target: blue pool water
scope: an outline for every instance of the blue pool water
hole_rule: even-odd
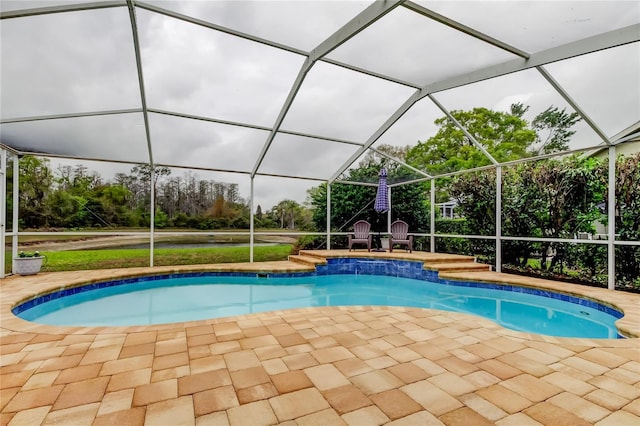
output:
[[[197,320],[293,308],[321,306],[370,305],[418,307],[475,314],[491,320],[507,328],[538,334],[569,337],[616,338],[618,334],[614,322],[622,315],[612,315],[611,309],[598,309],[595,303],[580,304],[534,294],[490,288],[449,285],[413,279],[371,275],[314,275],[283,278],[274,278],[204,275],[199,276],[146,280],[133,279],[134,283],[109,286],[90,290],[74,289],[78,293],[47,296],[45,300],[33,301],[14,308],[14,313],[26,320],[52,325],[101,326],[158,324]]]

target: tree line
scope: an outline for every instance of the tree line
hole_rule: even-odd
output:
[[[155,192],[155,228],[187,228],[203,230],[226,229],[248,229],[250,219],[249,202],[239,194],[238,184],[201,179],[190,171],[181,176],[172,176],[171,169],[164,167],[154,167],[154,182],[151,182],[151,167],[147,164],[132,166],[130,173],[117,173],[112,181],[106,181],[96,172],[81,164],[60,166],[54,171],[48,159],[25,155],[19,159],[19,228],[24,229],[62,228],[67,229],[117,227],[150,227],[151,185]],[[310,221],[309,211],[294,200],[283,200],[264,213],[261,206],[257,206],[254,225],[258,228],[308,228]],[[12,210],[12,168],[8,168],[8,210]]]

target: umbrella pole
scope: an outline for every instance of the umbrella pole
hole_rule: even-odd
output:
[[[378,252],[385,252],[387,251],[382,248],[381,240],[380,221],[380,214],[381,213],[377,212],[377,220],[378,234],[375,238],[375,244],[376,248],[371,251]]]

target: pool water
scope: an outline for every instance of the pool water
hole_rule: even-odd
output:
[[[369,275],[316,275],[303,277],[276,278],[209,276],[157,279],[100,288],[61,297],[24,309],[13,309],[19,317],[34,322],[53,325],[94,326],[121,326],[159,324],[197,320],[303,307],[365,305],[418,307],[474,314],[491,320],[509,329],[553,336],[598,338],[616,338],[618,334],[615,325],[616,317],[592,307],[532,294],[478,287],[464,287],[396,277]]]

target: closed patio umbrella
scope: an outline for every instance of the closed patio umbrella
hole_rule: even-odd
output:
[[[388,211],[389,209],[388,188],[386,180],[387,178],[387,172],[385,168],[382,168],[379,174],[379,182],[375,202],[374,206],[374,210],[379,213],[383,213]]]
[[[377,249],[381,249],[380,228],[380,216],[385,212],[389,211],[390,205],[389,207],[388,188],[386,180],[387,178],[387,172],[385,168],[382,168],[379,174],[379,182],[375,201],[374,205],[374,209],[378,214],[378,221],[377,225],[378,229],[378,234],[376,242]],[[383,251],[382,249],[377,251]]]

